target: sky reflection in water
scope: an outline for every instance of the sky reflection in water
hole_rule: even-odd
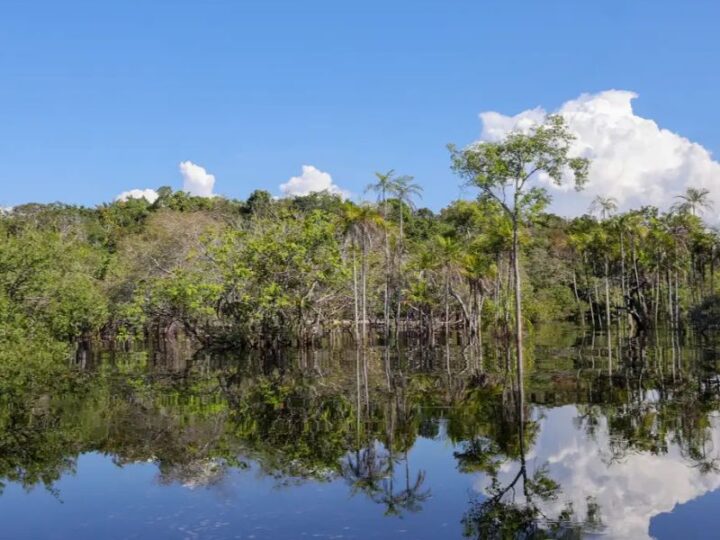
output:
[[[473,513],[497,486],[508,486],[518,474],[521,463],[512,413],[504,418],[508,396],[496,378],[496,390],[479,389],[466,376],[467,361],[453,350],[449,376],[442,355],[429,361],[392,359],[388,371],[381,351],[367,355],[367,386],[364,365],[353,363],[354,351],[346,352],[338,370],[330,358],[297,358],[288,366],[249,365],[230,371],[198,362],[161,368],[180,377],[156,378],[157,361],[103,360],[91,368],[90,391],[79,395],[27,396],[27,417],[47,424],[13,439],[17,423],[5,423],[4,447],[14,451],[12,475],[5,469],[0,507],[3,523],[0,538],[399,538],[458,538],[479,533],[472,525]],[[550,358],[550,349],[538,348],[534,372],[529,375],[525,454],[528,477],[548,478],[558,489],[546,495],[526,494],[519,485],[501,500],[519,509],[534,503],[529,530],[614,538],[648,538],[705,537],[714,521],[720,483],[720,432],[713,352],[678,352],[676,360],[657,350],[643,366],[618,359],[610,377],[601,353]],[[20,468],[34,466],[57,472],[57,481],[21,483]],[[28,464],[8,440],[44,448],[61,439],[50,458],[28,451],[36,462]],[[297,369],[303,372],[302,383],[283,386],[291,375],[297,381]],[[52,438],[58,429],[72,436]]]

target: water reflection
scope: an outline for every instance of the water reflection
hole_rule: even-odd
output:
[[[505,351],[487,346],[482,352],[458,345],[349,348],[296,351],[274,356],[193,354],[179,343],[138,351],[81,349],[77,364],[41,370],[31,364],[33,385],[14,368],[13,377],[0,377],[0,478],[5,488],[45,486],[59,501],[73,495],[61,480],[87,474],[80,456],[101,455],[132,475],[134,464],[153,464],[155,483],[172,493],[178,488],[202,498],[221,490],[229,500],[244,500],[237,491],[271,482],[275,491],[265,502],[250,498],[243,503],[246,511],[259,513],[270,502],[283,509],[281,492],[302,493],[301,508],[312,514],[313,501],[321,500],[320,486],[344,491],[307,525],[309,535],[321,521],[331,535],[393,537],[401,519],[403,530],[418,538],[465,536],[477,538],[577,537],[601,534],[611,538],[648,538],[653,517],[720,487],[720,426],[715,345],[678,338],[603,342],[603,336],[580,337],[572,332],[539,329],[534,347],[529,351],[524,400],[516,390]],[[293,538],[299,518],[289,506],[282,511],[288,527],[265,537]],[[33,507],[42,491],[34,490],[25,495],[1,496],[0,502]],[[228,534],[248,534],[247,523],[228,521]],[[26,525],[20,515],[3,517],[19,531]],[[129,484],[146,485],[146,477],[124,476]],[[329,510],[346,521],[335,523],[326,515]],[[218,518],[211,507],[205,519]]]

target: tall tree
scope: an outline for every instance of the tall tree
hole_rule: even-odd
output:
[[[371,206],[366,205],[358,206],[347,202],[345,207],[344,220],[345,234],[352,244],[353,250],[353,283],[354,295],[355,329],[356,340],[359,336],[364,344],[367,333],[367,260],[373,237],[377,231],[385,226],[385,222]],[[356,264],[356,250],[359,246],[361,255],[360,276],[361,294],[358,290],[358,284]],[[360,315],[362,324],[362,334],[360,337],[359,322]]]
[[[609,262],[608,253],[610,250],[610,240],[607,236],[606,231],[602,230],[600,236],[605,240],[603,252],[604,264],[605,305],[606,317],[606,333],[608,341],[608,347],[610,347],[611,333],[610,300],[609,275]],[[591,204],[590,208],[591,212],[599,215],[602,227],[609,217],[614,213],[618,206],[615,198],[611,197],[605,197],[597,195]]]
[[[399,214],[399,239],[397,243],[397,263],[398,267],[403,263],[402,259],[404,252],[404,216],[406,205],[412,213],[415,209],[414,197],[421,198],[422,188],[420,185],[413,182],[414,177],[406,175],[397,178],[393,189],[393,193],[397,198]],[[397,284],[395,325],[396,335],[399,331],[402,300],[403,280],[402,271],[398,270],[398,275],[396,279]]]
[[[383,221],[387,219],[387,196],[395,192],[397,182],[394,171],[392,169],[384,173],[376,172],[377,183],[367,185],[366,191],[374,191],[378,197],[378,203],[381,205]],[[390,259],[390,249],[388,231],[384,229],[385,269],[384,302],[384,307],[383,311],[384,317],[384,333],[387,340],[389,330],[390,289],[391,268]]]
[[[404,206],[406,206],[411,210],[415,210],[414,198],[422,198],[422,194],[423,188],[418,184],[413,182],[414,177],[406,175],[397,178],[393,188],[393,192],[400,204],[399,220],[400,242],[402,246],[404,231]]]
[[[613,197],[605,197],[598,195],[593,200],[590,206],[590,212],[599,216],[599,217],[603,222],[608,218],[617,210],[618,206],[617,200]]]
[[[712,208],[712,202],[710,199],[710,191],[705,188],[700,188],[688,187],[684,194],[675,197],[681,201],[674,207],[681,212],[688,212],[694,216],[697,216],[698,210],[706,210]]]
[[[533,184],[541,174],[549,177],[556,185],[561,185],[568,175],[573,179],[576,189],[582,188],[587,179],[589,161],[583,157],[570,157],[570,145],[574,139],[561,116],[553,115],[547,117],[544,123],[534,127],[527,132],[514,131],[499,141],[481,141],[460,149],[450,145],[453,169],[470,184],[480,189],[482,194],[497,201],[504,210],[512,224],[513,235],[512,248],[515,306],[515,338],[518,385],[522,402],[523,352],[522,294],[521,290],[519,232],[527,216],[547,205],[548,197],[544,189]]]
[[[372,191],[376,193],[378,202],[381,207],[384,220],[387,216],[387,197],[395,192],[397,181],[394,170],[392,169],[384,173],[376,172],[375,174],[377,182],[369,184],[366,188],[366,192]]]

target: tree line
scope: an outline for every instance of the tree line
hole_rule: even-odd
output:
[[[25,204],[0,215],[0,340],[9,344],[25,339],[65,342],[99,336],[126,337],[182,331],[206,345],[264,347],[311,343],[343,334],[362,345],[378,339],[387,342],[409,335],[433,344],[455,338],[481,349],[483,337],[513,341],[522,367],[522,336],[540,321],[573,319],[584,326],[631,335],[665,325],[680,331],[690,319],[703,331],[717,325],[716,270],[719,235],[701,220],[701,211],[711,206],[707,190],[691,189],[677,197],[678,204],[664,212],[651,205],[619,214],[614,199],[598,197],[585,215],[570,220],[546,212],[550,197],[537,179],[542,176],[559,184],[568,179],[581,189],[592,165],[587,160],[568,157],[572,137],[560,117],[552,117],[529,133],[513,133],[500,142],[482,142],[460,149],[451,147],[452,167],[467,184],[476,188],[477,199],[455,201],[436,213],[418,206],[423,191],[412,177],[384,171],[368,187],[376,201],[356,203],[325,192],[278,200],[258,189],[245,201],[222,198],[202,198],[160,187],[157,200],[133,199],[88,208],[62,204]]]

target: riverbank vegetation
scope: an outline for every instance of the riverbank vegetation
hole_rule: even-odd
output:
[[[718,233],[703,223],[700,212],[711,207],[706,191],[692,188],[677,197],[678,204],[667,212],[648,206],[618,214],[616,201],[599,197],[585,215],[569,219],[546,213],[549,196],[533,176],[541,171],[559,183],[571,171],[579,187],[585,180],[590,163],[566,157],[569,137],[561,121],[554,119],[527,135],[515,134],[498,143],[484,143],[453,151],[453,168],[480,194],[476,200],[457,200],[438,212],[419,207],[422,189],[412,178],[389,171],[377,174],[369,189],[378,196],[376,202],[355,203],[324,192],[276,200],[266,191],[255,191],[246,201],[197,197],[160,187],[158,200],[132,199],[88,208],[59,204],[25,204],[0,215],[0,342],[18,347],[24,342],[61,344],[83,339],[163,335],[182,331],[206,346],[263,348],[308,344],[346,334],[359,344],[411,335],[432,345],[454,334],[466,344],[482,345],[483,336],[510,338],[531,330],[535,323],[551,320],[574,320],[585,326],[631,335],[664,325],[680,330],[691,319],[700,329],[714,326],[708,317],[717,307]]]

